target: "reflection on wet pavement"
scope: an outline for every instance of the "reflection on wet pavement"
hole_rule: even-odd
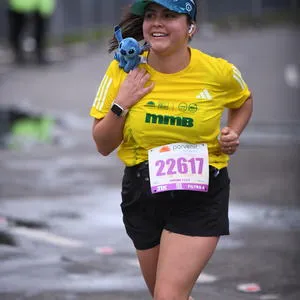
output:
[[[25,198],[21,200],[2,199],[0,206],[0,215],[10,220],[6,227],[6,231],[14,236],[18,245],[18,249],[26,256],[5,261],[1,264],[0,275],[0,285],[5,288],[6,292],[34,288],[38,286],[44,290],[51,287],[55,284],[56,289],[84,291],[104,291],[124,289],[129,290],[144,289],[144,284],[139,272],[132,247],[124,233],[119,207],[120,195],[118,188],[105,188],[105,196],[101,187],[94,193],[83,197],[62,197],[58,200],[49,198]],[[300,211],[292,210],[288,208],[279,208],[268,205],[250,205],[232,201],[230,210],[231,230],[233,232],[255,227],[271,230],[300,230]],[[245,247],[245,241],[232,236],[221,240],[218,251],[240,248]],[[24,225],[40,222],[47,224],[47,228],[29,228]],[[100,247],[108,247],[114,251],[99,253]],[[0,250],[0,255],[6,257],[5,251]],[[13,220],[23,220],[23,223],[14,223]],[[38,276],[42,270],[43,277]],[[33,245],[36,245],[33,253]],[[27,276],[23,275],[26,270]]]

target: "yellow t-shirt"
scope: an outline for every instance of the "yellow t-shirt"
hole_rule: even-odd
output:
[[[235,66],[223,59],[210,56],[196,49],[191,48],[191,59],[189,65],[179,72],[172,74],[164,74],[156,71],[147,64],[141,64],[140,68],[145,68],[151,75],[151,81],[155,81],[155,86],[151,93],[145,96],[129,110],[124,127],[123,141],[118,150],[118,156],[126,166],[132,166],[140,163],[148,159],[148,150],[155,147],[171,143],[182,142],[193,143],[207,143],[209,153],[209,164],[217,168],[227,167],[229,157],[220,151],[218,139],[222,114],[225,108],[239,108],[251,94],[239,71]],[[113,60],[108,68],[99,88],[90,112],[91,116],[97,119],[103,118],[109,111],[113,101],[116,97],[120,86],[128,74],[120,69],[117,61]]]

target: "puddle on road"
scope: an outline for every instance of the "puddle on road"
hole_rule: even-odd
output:
[[[59,199],[43,198],[36,199],[30,198],[18,200],[3,199],[0,204],[0,215],[27,219],[31,222],[36,222],[42,220],[49,225],[49,233],[53,232],[58,235],[51,239],[51,244],[49,237],[42,234],[38,235],[32,241],[29,234],[22,236],[22,229],[17,236],[36,245],[40,243],[44,245],[34,258],[10,261],[3,261],[1,272],[5,272],[5,276],[0,276],[0,285],[5,288],[2,292],[36,291],[37,287],[44,291],[56,289],[75,292],[96,291],[113,291],[117,290],[134,291],[145,288],[144,282],[141,277],[138,268],[126,262],[120,253],[134,253],[131,245],[124,231],[119,204],[120,200],[120,193],[119,188],[101,188],[83,197],[68,197]],[[299,210],[263,205],[254,205],[232,202],[230,210],[230,216],[233,230],[242,226],[254,228],[265,226],[270,230],[277,230],[300,229],[300,215]],[[229,236],[220,243],[219,249],[228,249],[243,247],[243,240],[234,240]],[[70,273],[64,264],[68,264],[80,266],[92,266],[93,272],[82,274],[74,272]],[[97,253],[93,250],[97,246],[110,246],[117,251],[109,256]],[[66,247],[66,243],[54,243],[62,238],[75,239],[79,242],[73,248]],[[64,255],[71,258],[75,250],[79,260],[74,262],[70,260],[63,260]],[[61,253],[61,255],[51,257],[53,246],[57,247],[56,253]],[[102,268],[110,267],[114,272],[100,272]],[[25,252],[26,243],[21,246]],[[95,266],[101,268],[95,270]],[[101,200],[98,195],[102,195]],[[27,251],[32,252],[32,248]]]
[[[28,292],[33,292],[44,291],[42,292],[57,290],[61,291],[84,292],[103,292],[120,291],[129,292],[133,291],[146,290],[145,284],[138,271],[136,276],[124,276],[124,274],[106,276],[94,274],[84,275],[85,276],[74,274],[69,276],[66,274],[61,274],[55,278],[41,278],[37,276],[28,276],[27,278],[16,275],[12,275],[10,274],[5,278],[0,279],[0,283],[3,288],[1,290],[2,293],[11,293],[27,291]]]
[[[240,226],[240,225],[270,229],[281,230],[291,229],[298,230],[300,229],[300,208],[292,208],[280,206],[280,207],[268,205],[260,205],[256,204],[240,203],[237,201],[234,202],[232,201],[229,212],[229,216],[231,223],[233,227],[236,225]]]
[[[50,227],[56,224],[60,224],[61,226],[71,224],[81,223],[81,228],[80,232],[84,232],[85,228],[92,228],[95,226],[122,228],[121,214],[119,205],[121,200],[119,187],[113,187],[97,186],[99,187],[89,194],[84,196],[71,196],[55,198],[48,197],[44,198],[25,198],[18,200],[13,200],[2,198],[0,205],[0,215],[21,220],[25,222],[40,224],[45,222]],[[260,227],[265,226],[266,228],[279,230],[294,229],[300,229],[300,209],[278,206],[249,204],[236,201],[232,201],[230,206],[229,215],[233,227],[242,225],[252,227]]]
[[[119,188],[101,186],[88,195],[83,196],[72,196],[56,198],[25,198],[21,200],[12,200],[3,198],[0,204],[0,216],[12,220],[16,220],[14,227],[22,227],[21,224],[44,224],[50,232],[53,228],[56,234],[82,241],[86,244],[92,247],[99,247],[99,240],[105,241],[107,247],[114,239],[118,238],[109,233],[113,231],[125,235],[121,215],[120,204],[121,200]],[[230,207],[229,214],[232,230],[239,229],[243,226],[253,228],[262,228],[281,231],[288,230],[300,230],[300,210],[294,208],[249,204],[232,201]],[[225,238],[222,246],[226,248],[238,248],[242,246],[241,241],[233,241],[227,242]],[[22,219],[22,223],[17,221]]]

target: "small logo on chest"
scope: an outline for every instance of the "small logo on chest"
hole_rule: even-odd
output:
[[[196,97],[196,99],[208,100],[212,100],[213,98],[207,89],[205,89],[201,91]]]

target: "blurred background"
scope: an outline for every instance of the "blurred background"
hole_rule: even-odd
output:
[[[0,299],[150,299],[138,268],[134,250],[123,228],[120,209],[120,189],[123,167],[114,153],[108,157],[101,157],[96,151],[91,135],[92,120],[89,116],[89,111],[100,82],[113,55],[107,52],[108,41],[125,8],[132,1],[118,0],[58,0],[45,6],[29,8],[23,0],[12,0],[13,6],[6,0],[0,1]],[[229,170],[232,184],[230,205],[231,235],[221,240],[213,258],[199,278],[193,292],[195,299],[215,300],[266,299],[299,300],[300,296],[299,232],[300,228],[300,186],[298,182],[300,161],[300,0],[199,0],[198,31],[191,45],[212,55],[224,58],[238,66],[254,97],[254,111],[252,119],[241,137],[240,149],[231,159]]]
[[[299,0],[253,0],[245,1],[227,0],[223,1],[213,0],[198,0],[200,13],[199,22],[222,22],[232,26],[234,22],[239,23],[251,22],[254,26],[261,23],[269,23],[273,21],[286,21],[292,18],[296,19],[299,12]],[[131,2],[130,0],[113,0],[109,1],[93,0],[57,0],[56,9],[52,17],[51,35],[56,36],[64,36],[70,34],[78,35],[81,33],[86,34],[88,29],[100,30],[102,26],[110,28],[111,24],[118,23],[123,8]],[[5,39],[7,35],[7,20],[6,16],[7,0],[1,0],[0,17],[0,35],[1,39]]]

